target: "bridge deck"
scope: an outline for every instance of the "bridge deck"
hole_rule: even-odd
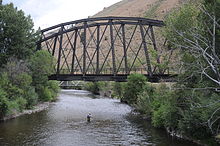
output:
[[[98,74],[100,75],[92,74],[85,75],[77,74],[56,74],[49,76],[49,80],[67,81],[81,80],[86,81],[111,81],[126,82],[127,80],[128,75],[122,74],[117,75],[107,74]],[[153,82],[162,82],[160,81],[168,82],[172,82],[176,81],[175,78],[178,75],[162,74],[155,74],[151,76],[147,75],[149,74],[143,74],[147,77],[148,81]]]

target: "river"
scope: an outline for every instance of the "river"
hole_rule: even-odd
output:
[[[94,96],[87,91],[77,90],[62,90],[59,95],[58,102],[52,103],[48,109],[41,112],[29,115],[25,115],[12,120],[0,123],[0,146],[100,146],[131,146],[129,145],[140,146],[146,145],[155,146],[194,146],[196,145],[189,142],[176,139],[168,136],[164,130],[156,129],[152,127],[150,123],[141,118],[141,116],[133,113],[131,107],[125,104],[120,103],[118,99],[100,98],[94,98]],[[91,122],[89,123],[85,120],[88,113],[92,114]]]

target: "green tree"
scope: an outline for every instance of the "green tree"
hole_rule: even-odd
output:
[[[142,92],[143,92],[144,87],[146,84],[147,79],[144,75],[140,74],[132,74],[128,76],[128,81],[124,91],[123,99],[121,100],[128,102],[130,104],[135,104],[137,101],[138,95]]]
[[[29,61],[30,61],[29,67],[32,73],[33,81],[33,83],[35,86],[40,85],[46,85],[48,80],[48,76],[54,73],[54,59],[50,53],[44,50],[39,50],[41,51],[38,51],[31,57]]]
[[[26,17],[23,11],[18,9],[11,3],[12,4],[0,5],[0,17],[1,21],[0,26],[0,66],[1,66],[7,62],[8,58],[12,57],[12,56],[19,59],[25,59],[29,57],[33,52],[35,47],[35,43],[38,37],[33,28],[33,24],[32,20],[29,15]]]
[[[210,1],[212,0],[204,0],[200,8],[197,5],[192,3],[186,5],[180,8],[180,11],[176,11],[167,18],[166,36],[172,46],[176,48],[180,49],[181,63],[182,72],[179,76],[179,80],[177,86],[175,87],[183,89],[175,94],[178,100],[178,110],[180,114],[178,128],[185,135],[196,138],[204,138],[211,137],[210,133],[215,136],[220,132],[219,128],[220,124],[219,113],[220,115],[219,100],[219,95],[216,91],[220,84],[220,70],[219,66],[220,62],[219,55],[220,57],[219,44],[219,34],[220,27],[219,23],[220,1],[218,0]],[[155,113],[155,119],[162,117],[157,115],[164,115],[163,112],[170,108],[164,108],[162,105],[163,109]],[[162,125],[166,123],[154,123],[157,125]],[[162,118],[161,122],[164,122]]]
[[[33,82],[31,83],[34,85],[39,96],[39,99],[43,101],[50,101],[54,100],[59,90],[58,83],[54,81],[48,81],[48,76],[54,73],[54,59],[50,53],[44,50],[39,50],[41,51],[38,51],[31,57],[29,61],[30,61],[29,67],[32,73]]]

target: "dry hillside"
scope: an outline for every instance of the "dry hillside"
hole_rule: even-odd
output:
[[[172,9],[178,7],[182,2],[187,0],[123,0],[109,7],[105,8],[100,12],[93,16],[94,17],[114,16],[119,16],[140,17],[144,17],[158,19],[163,19],[165,15],[169,13]]]

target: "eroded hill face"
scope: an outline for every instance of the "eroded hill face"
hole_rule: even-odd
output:
[[[123,0],[107,8],[105,8],[100,12],[93,16],[94,17],[114,16],[119,16],[138,17],[143,17],[157,19],[163,19],[172,9],[178,7],[183,1],[187,1],[185,0]]]

